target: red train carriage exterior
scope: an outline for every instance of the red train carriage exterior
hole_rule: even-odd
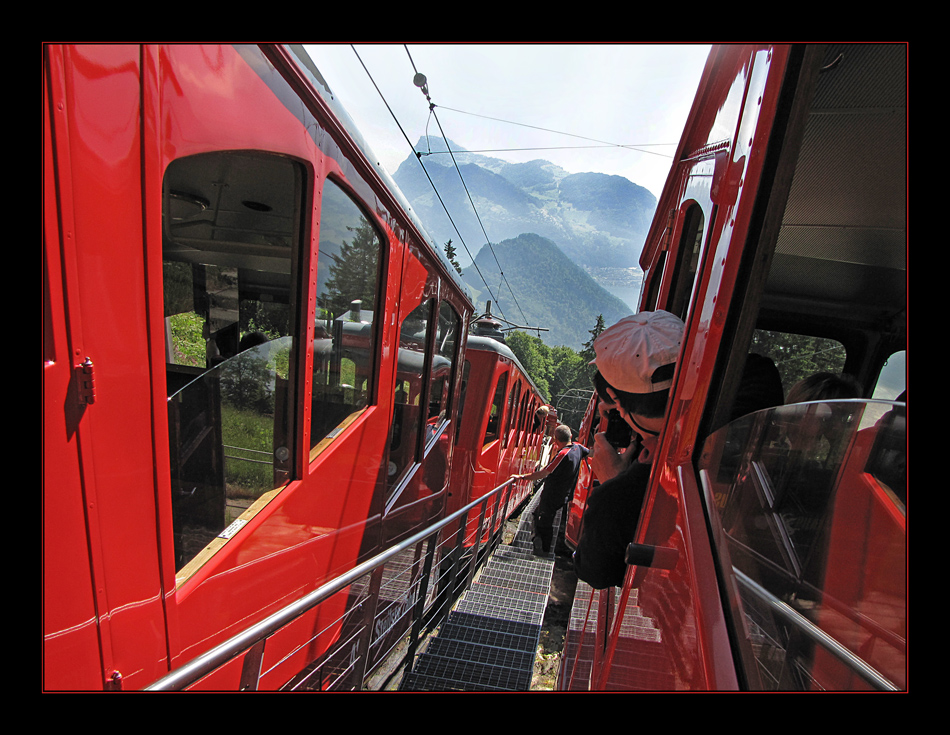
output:
[[[906,45],[727,46],[713,48],[640,261],[645,274],[641,309],[666,309],[684,318],[686,332],[661,437],[622,589],[592,590],[581,582],[560,672],[561,689],[685,690],[736,689],[813,690],[906,689],[906,181]],[[771,358],[780,373],[795,359],[832,360],[833,372],[848,373],[861,385],[858,399],[796,403],[746,413],[744,367],[756,352]]]
[[[44,291],[44,687],[48,689],[138,689],[383,548],[441,516],[448,496],[462,359],[472,306],[377,169],[368,160],[317,72],[285,46],[177,45],[45,46],[44,51],[43,287]],[[276,636],[266,655],[276,659],[295,648],[298,634],[336,616],[347,599],[343,593]],[[333,629],[270,670],[261,687],[278,687],[328,646]],[[238,674],[233,665],[218,672],[206,685],[231,689]]]
[[[537,389],[511,350],[502,342],[491,337],[469,335],[463,368],[461,405],[453,464],[449,511],[453,511],[486,494],[515,474],[531,472],[542,457],[547,426],[537,415],[544,404]],[[520,481],[514,485],[504,507],[490,517],[489,528],[496,526],[499,518],[505,518],[526,499],[531,490],[530,482]],[[474,528],[478,521],[473,511],[470,528]]]

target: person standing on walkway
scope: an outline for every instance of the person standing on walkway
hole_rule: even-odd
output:
[[[571,430],[568,426],[561,424],[555,428],[553,436],[553,458],[545,467],[524,475],[514,475],[512,479],[544,480],[540,499],[534,513],[534,535],[533,542],[535,554],[547,553],[551,552],[553,537],[553,522],[558,509],[562,508],[572,498],[578,477],[581,463],[588,454],[588,449],[580,444],[573,442]]]

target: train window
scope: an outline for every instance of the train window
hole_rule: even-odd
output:
[[[218,152],[182,158],[169,164],[163,183],[163,274],[173,519],[177,571],[183,567],[263,495],[289,481],[293,447],[293,371],[298,321],[294,317],[298,300],[296,289],[305,174],[302,166],[282,156],[250,152]]]
[[[701,207],[697,204],[692,204],[685,213],[676,262],[676,268],[672,277],[672,298],[668,311],[678,316],[685,321],[693,288],[703,236],[705,219]]]
[[[321,208],[320,239],[317,279],[317,313],[314,338],[313,387],[311,422],[311,441],[312,457],[329,443],[342,425],[372,402],[375,388],[378,325],[375,318],[379,299],[382,239],[362,210],[330,179],[324,183]]]
[[[484,444],[487,444],[498,439],[500,435],[500,423],[505,401],[507,394],[507,373],[504,373],[499,377],[496,389],[489,412],[488,422],[484,439]]]
[[[508,446],[512,439],[512,435],[517,429],[517,411],[521,388],[521,384],[518,380],[514,385],[509,395],[509,403],[507,411],[506,425],[503,437],[503,446]]]
[[[905,552],[904,527],[906,487],[906,427],[902,405],[858,400],[797,403],[747,415],[727,425],[707,438],[700,464],[702,480],[719,511],[715,518],[725,545],[717,549],[724,567],[733,570],[744,624],[737,627],[747,639],[740,648],[750,687],[780,690],[853,689],[852,675],[841,662],[860,660],[901,687],[905,673]]]
[[[450,304],[443,302],[440,307],[438,319],[436,339],[436,350],[432,359],[432,375],[430,383],[429,420],[440,420],[446,417],[451,392],[450,387],[453,376],[452,371],[458,338],[460,333],[460,317]]]
[[[765,355],[773,361],[778,369],[782,380],[783,390],[786,395],[791,387],[800,380],[820,372],[839,374],[844,370],[846,355],[845,347],[836,340],[791,333],[766,330],[755,330],[750,351]]]
[[[880,372],[872,397],[881,400],[900,400],[906,388],[906,351],[900,351],[890,356]]]
[[[456,444],[458,444],[461,430],[465,407],[465,402],[468,384],[471,368],[471,362],[465,359],[463,367],[459,395],[458,411],[457,415],[455,435],[456,439]]]
[[[418,306],[406,317],[401,327],[397,371],[397,379],[394,393],[388,476],[391,488],[407,469],[416,461],[419,448],[419,439],[423,418],[422,402],[428,394],[424,387],[426,355],[433,306],[431,298]]]

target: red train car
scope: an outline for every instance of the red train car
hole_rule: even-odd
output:
[[[559,686],[567,690],[795,690],[906,689],[906,366],[907,326],[906,261],[906,45],[895,44],[837,45],[729,45],[712,49],[641,259],[645,277],[640,306],[645,310],[664,309],[684,318],[686,331],[661,435],[623,586],[599,591],[579,584],[574,625],[568,633]],[[860,385],[857,400],[795,403],[746,414],[743,373],[751,352],[769,356],[786,382],[803,372],[847,373]]]
[[[380,171],[373,165],[316,70],[289,46],[186,45],[46,45],[43,54],[43,106],[44,674],[45,689],[137,689],[443,514],[447,502],[462,359],[472,305]],[[275,637],[262,687],[277,687],[327,648],[332,632],[298,648],[302,635],[335,618],[347,601],[342,594]],[[231,689],[239,673],[229,665],[205,685]]]
[[[542,458],[547,425],[537,412],[545,405],[536,387],[509,347],[497,339],[473,334],[468,337],[462,377],[463,389],[453,465],[449,511],[454,511],[483,496],[515,474],[531,472]],[[519,481],[512,489],[504,507],[489,519],[489,528],[497,526],[498,518],[505,519],[526,499],[532,488],[526,481]],[[469,529],[473,529],[479,520],[473,515]]]

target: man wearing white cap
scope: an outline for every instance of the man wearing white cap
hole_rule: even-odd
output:
[[[625,318],[604,331],[594,342],[596,357],[592,362],[607,385],[606,392],[614,404],[601,407],[615,409],[641,440],[641,450],[618,453],[601,433],[596,435],[590,457],[593,469],[602,484],[592,491],[584,514],[582,534],[574,556],[575,569],[578,577],[597,589],[622,584],[626,570],[625,554],[627,545],[633,538],[650,475],[651,464],[663,427],[666,406],[685,327],[680,319],[665,311],[642,312]]]

